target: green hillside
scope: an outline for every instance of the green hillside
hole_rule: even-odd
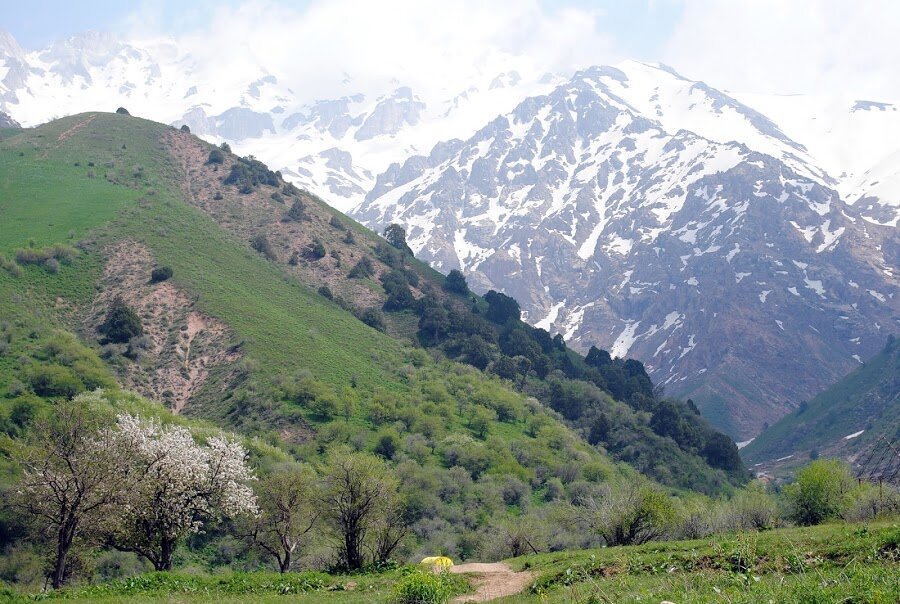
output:
[[[900,340],[891,336],[883,350],[846,377],[767,429],[740,452],[749,465],[763,464],[753,469],[770,470],[784,466],[789,467],[807,462],[811,456],[840,457],[850,460],[858,465],[865,460],[870,450],[882,438],[895,443],[900,437]]]
[[[500,294],[482,299],[444,286],[444,277],[310,195],[287,184],[258,161],[238,158],[181,131],[129,116],[92,113],[67,118],[3,139],[3,224],[0,247],[11,270],[1,286],[61,327],[73,330],[97,351],[123,384],[184,414],[202,417],[299,446],[321,441],[322,434],[345,442],[361,428],[373,434],[400,422],[398,436],[410,433],[416,418],[431,415],[430,405],[456,401],[457,415],[442,422],[448,432],[472,432],[469,410],[480,408],[477,422],[498,425],[494,437],[517,438],[531,415],[547,413],[524,402],[530,396],[563,415],[564,422],[584,439],[664,484],[716,492],[746,479],[732,445],[683,403],[656,400],[642,364],[597,354],[586,359],[568,349],[560,338],[521,323],[516,302]],[[148,337],[130,346],[100,345],[97,330],[113,297],[122,296],[143,318]],[[171,267],[173,277],[164,283],[150,283],[150,273],[157,266]],[[506,379],[485,379],[480,373],[446,365],[448,357]],[[52,245],[77,248],[53,252]],[[11,366],[8,380],[19,379]]]
[[[560,338],[522,324],[515,300],[495,293],[482,298],[444,283],[444,277],[307,193],[294,188],[253,158],[241,159],[170,127],[124,115],[92,113],[65,118],[0,139],[0,427],[7,438],[27,436],[35,418],[52,410],[55,401],[97,388],[134,391],[161,405],[157,414],[224,428],[271,447],[263,467],[282,457],[317,462],[335,444],[378,455],[395,468],[407,498],[413,534],[406,552],[439,550],[464,557],[481,551],[501,523],[561,501],[574,501],[592,488],[638,483],[638,470],[664,485],[722,494],[747,480],[733,445],[684,403],[657,399],[642,364],[595,351],[585,359],[567,348]],[[133,310],[142,329],[117,340],[105,329],[114,306]],[[216,533],[192,548],[209,563]],[[14,481],[16,468],[3,457],[4,484]],[[14,521],[0,532],[18,530]]]

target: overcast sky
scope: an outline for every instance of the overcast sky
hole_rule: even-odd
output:
[[[256,60],[317,85],[317,76],[347,71],[356,77],[379,77],[395,72],[413,79],[450,78],[478,66],[488,69],[514,63],[564,73],[582,67],[630,58],[667,63],[686,76],[729,90],[786,94],[844,92],[862,98],[900,99],[900,46],[897,42],[900,2],[893,0],[458,0],[279,0],[227,0],[183,2],[175,0],[111,1],[34,0],[29,2],[7,2],[0,16],[0,26],[13,34],[25,49],[37,49],[59,38],[90,28],[133,38],[173,37],[222,62]]]

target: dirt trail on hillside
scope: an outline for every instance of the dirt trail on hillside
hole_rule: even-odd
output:
[[[58,137],[57,142],[62,142],[73,135],[81,129],[88,125],[96,116],[91,116],[81,121],[62,133]]]
[[[534,578],[535,574],[530,572],[514,572],[506,563],[472,563],[456,565],[451,568],[451,572],[458,574],[468,574],[473,575],[473,584],[476,589],[474,593],[466,594],[455,599],[454,602],[484,602],[507,596],[518,594],[529,585]]]

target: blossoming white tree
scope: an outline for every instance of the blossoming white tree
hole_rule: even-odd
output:
[[[117,418],[117,426],[123,457],[130,460],[130,486],[125,505],[118,508],[119,514],[110,538],[111,543],[119,549],[134,552],[148,559],[156,570],[170,570],[177,541],[190,534],[199,532],[205,522],[216,519],[257,513],[256,498],[247,483],[255,478],[246,461],[247,452],[239,442],[219,436],[209,437],[205,445],[198,444],[189,430],[181,426],[163,425],[155,420],[124,414]]]

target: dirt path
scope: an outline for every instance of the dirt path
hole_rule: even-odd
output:
[[[451,566],[451,572],[459,574],[468,574],[473,575],[473,584],[476,589],[474,593],[464,595],[456,598],[454,602],[484,602],[507,596],[518,594],[530,584],[534,577],[534,573],[526,572],[516,572],[504,563],[470,563]]]
[[[91,116],[77,123],[73,126],[59,135],[57,141],[58,142],[62,142],[73,135],[78,131],[88,125],[96,116]]]

